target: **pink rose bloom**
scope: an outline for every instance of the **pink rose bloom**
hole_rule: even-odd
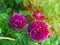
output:
[[[49,33],[48,26],[46,23],[36,20],[33,20],[33,21],[29,23],[27,30],[27,33],[33,41],[41,41],[45,40],[48,36]]]
[[[45,18],[46,17],[42,15],[39,10],[34,10],[32,13],[32,15],[35,19],[40,20],[44,20]]]
[[[18,29],[22,30],[26,24],[26,20],[25,17],[20,14],[16,13],[17,14],[13,14],[10,18],[9,21],[9,25],[14,29]]]

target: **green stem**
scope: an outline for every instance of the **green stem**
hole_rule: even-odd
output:
[[[0,41],[2,39],[6,39],[10,40],[15,41],[15,39],[7,37],[0,37]]]

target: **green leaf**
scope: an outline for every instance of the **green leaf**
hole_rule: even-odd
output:
[[[25,30],[25,32],[28,26],[28,24],[26,24],[23,30]]]
[[[30,1],[33,6],[37,6],[37,1],[38,1],[40,0],[30,0]],[[38,3],[39,3],[40,2],[38,2]]]
[[[60,14],[59,11],[60,13],[60,3],[56,3],[54,6],[54,11],[55,9],[56,14]]]
[[[20,40],[22,38],[22,34],[18,33],[16,33],[16,35]]]
[[[31,40],[29,40],[28,43],[28,45],[35,45],[35,42]]]
[[[7,8],[6,11],[6,13],[11,13],[12,8],[11,10],[11,8]]]
[[[17,4],[23,1],[24,0],[15,0],[15,1]]]
[[[14,41],[6,40],[0,40],[0,44],[3,45],[15,45],[15,42]]]
[[[48,38],[42,42],[41,45],[50,45],[50,38]]]
[[[8,17],[7,13],[1,13],[1,16],[0,14],[1,18],[5,19],[9,18]]]
[[[2,29],[0,27],[0,33],[2,33]]]
[[[25,16],[29,15],[31,13],[28,11],[19,11],[19,13]]]
[[[23,40],[24,44],[27,45],[28,45],[28,35],[25,33],[18,33],[15,35],[19,37],[18,38],[21,40],[19,41]]]
[[[30,2],[32,5],[33,9],[37,8],[41,9],[39,7],[43,6],[41,5],[42,1],[43,0],[30,0]]]
[[[28,36],[29,35],[25,34],[23,40],[24,44],[27,45],[28,45]]]
[[[27,6],[29,4],[29,0],[24,0],[23,3],[24,6]]]
[[[56,15],[55,12],[54,8],[56,8],[54,6],[56,2],[55,0],[49,1],[51,0],[46,0],[42,1],[44,0],[40,1],[43,2],[41,4],[44,10],[44,14],[48,17],[50,17],[54,15]]]
[[[51,45],[58,45],[58,40],[53,40],[55,41],[51,41]]]
[[[19,39],[15,45],[25,45],[23,41],[23,39],[20,40]]]
[[[53,25],[54,28],[56,32],[59,32],[60,30],[59,31],[60,25],[58,22],[59,21],[55,21]]]
[[[58,42],[60,42],[60,34],[58,37]]]
[[[14,0],[8,0],[8,4],[12,7],[14,6]]]
[[[58,36],[54,34],[56,33],[51,33],[53,34],[50,34],[50,39],[51,45],[58,45]]]

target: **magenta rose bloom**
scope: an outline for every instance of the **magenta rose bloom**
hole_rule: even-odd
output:
[[[13,14],[10,18],[9,21],[9,25],[14,29],[18,29],[22,30],[24,27],[26,23],[26,21],[25,17],[20,14],[16,13],[17,14]]]
[[[40,20],[44,20],[45,18],[46,17],[42,15],[39,10],[34,10],[32,13],[32,15],[35,19]]]
[[[37,20],[33,20],[33,21],[29,23],[27,30],[27,33],[33,41],[41,41],[45,40],[48,36],[49,32],[47,24],[46,24],[43,22],[41,22]]]

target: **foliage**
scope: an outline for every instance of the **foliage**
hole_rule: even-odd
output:
[[[57,45],[60,40],[60,0],[1,0],[0,3],[0,37],[7,37],[15,39],[15,41],[7,39],[0,39],[0,45]],[[38,43],[31,40],[29,40],[31,39],[27,37],[29,37],[26,33],[26,29],[28,24],[32,19],[30,15],[33,13],[31,12],[35,9],[39,9],[43,15],[47,17],[47,19],[43,21],[46,22],[48,24],[49,28],[50,34],[48,38],[42,42],[38,42]],[[18,30],[14,30],[9,26],[8,21],[9,23],[9,18],[11,15],[11,10],[15,10],[16,13],[20,13],[25,16],[27,20],[27,24],[23,30],[23,31]]]

